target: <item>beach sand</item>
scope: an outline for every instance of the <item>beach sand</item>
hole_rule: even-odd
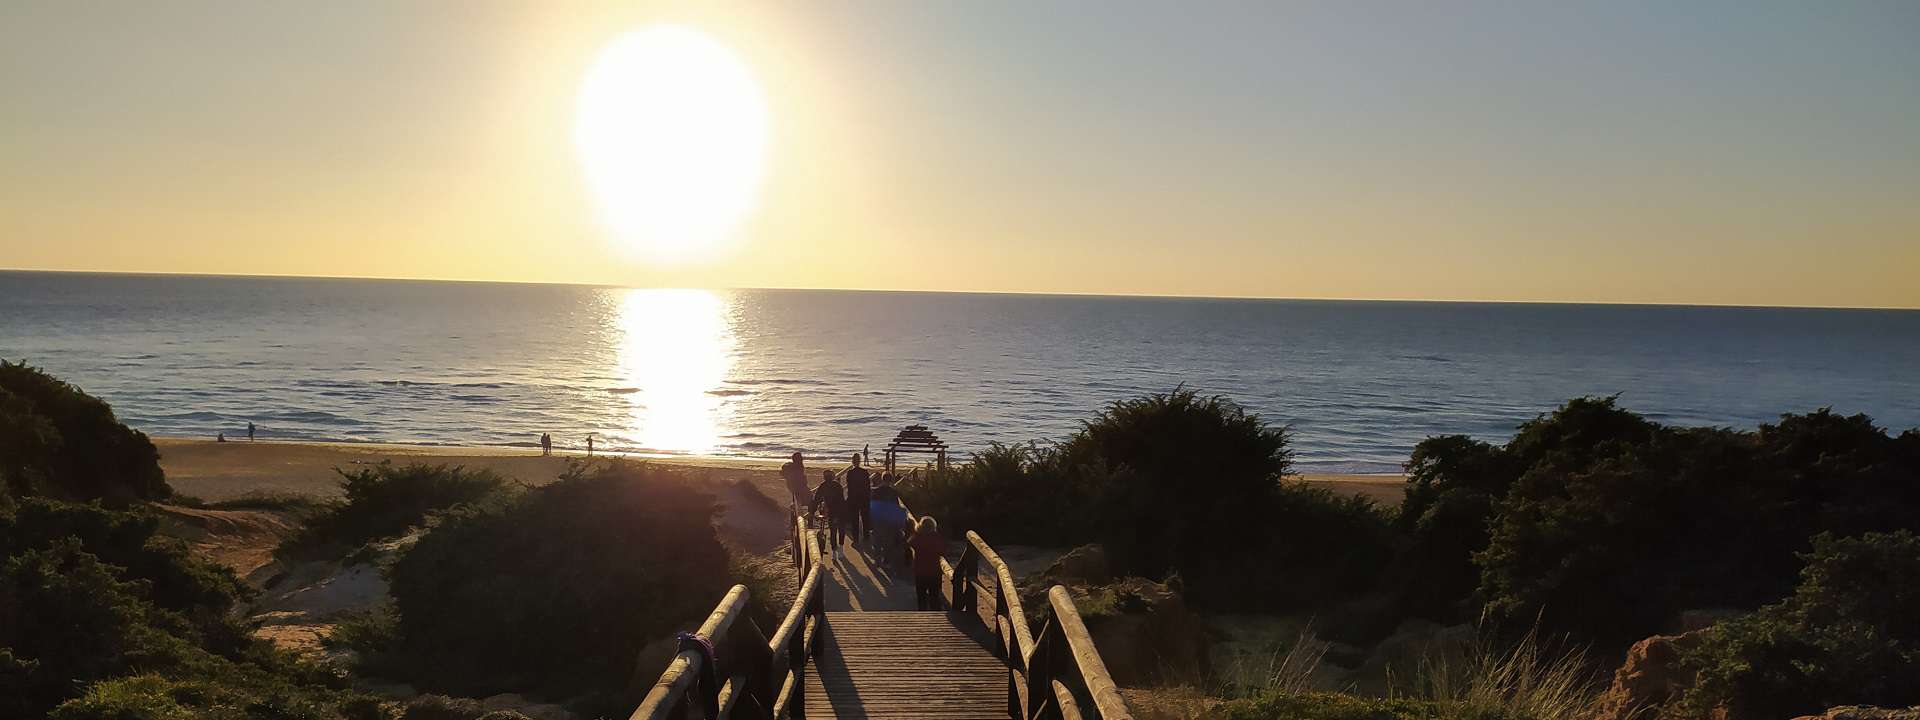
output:
[[[585,460],[584,455],[567,452],[542,457],[536,449],[499,447],[467,447],[385,444],[270,441],[252,442],[241,440],[222,443],[204,439],[154,438],[168,482],[178,492],[212,502],[256,495],[299,495],[328,498],[339,493],[337,468],[349,470],[390,461],[399,464],[422,462],[486,468],[531,485],[549,482],[565,471],[569,460]],[[693,456],[676,456],[669,458],[638,458],[661,464],[709,471],[717,479],[745,479],[771,497],[783,497],[778,474],[779,460]],[[1329,486],[1338,492],[1363,494],[1391,507],[1399,503],[1404,480],[1401,475],[1306,475],[1299,479]],[[820,468],[839,467],[839,463],[809,460]]]

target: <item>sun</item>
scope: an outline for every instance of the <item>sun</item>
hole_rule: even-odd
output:
[[[652,25],[618,36],[603,49],[582,81],[576,112],[574,142],[603,221],[626,247],[656,259],[681,259],[715,250],[753,209],[765,162],[768,114],[763,94],[750,69],[734,52],[699,30],[679,25]]]

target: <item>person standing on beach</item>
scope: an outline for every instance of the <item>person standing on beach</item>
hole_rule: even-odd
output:
[[[792,508],[797,510],[808,506],[811,495],[805,476],[804,458],[801,452],[796,451],[791,454],[790,460],[781,467],[780,473],[792,497]]]
[[[549,433],[541,433],[540,442],[543,456],[551,456],[551,437]]]
[[[856,454],[851,457],[851,467],[843,472],[848,513],[847,524],[855,547],[861,547],[867,544],[872,522],[868,504],[870,499],[870,472],[862,467],[861,456]]]
[[[845,535],[842,531],[847,516],[846,499],[842,485],[836,481],[834,470],[824,470],[822,484],[814,489],[812,500],[808,507],[810,512],[824,510],[825,519],[830,538],[829,554],[837,554],[841,543]]]
[[[940,562],[946,551],[946,539],[940,534],[935,518],[923,516],[919,520],[908,546],[912,551],[912,566],[915,584],[917,610],[941,610],[940,582],[942,578]]]
[[[586,437],[587,451],[587,456],[592,457],[594,450],[594,439],[591,434]]]
[[[250,442],[255,440],[255,424],[249,420],[247,427],[247,437]]]

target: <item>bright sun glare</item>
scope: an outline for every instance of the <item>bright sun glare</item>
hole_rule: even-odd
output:
[[[604,49],[586,75],[579,94],[574,141],[604,221],[631,248],[655,259],[679,259],[712,248],[736,227],[752,207],[763,170],[767,138],[767,109],[762,93],[748,67],[733,52],[704,33],[679,25],[653,25],[619,36]]]

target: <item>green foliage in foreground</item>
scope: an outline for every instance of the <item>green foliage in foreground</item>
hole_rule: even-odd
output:
[[[34,497],[0,517],[0,660],[0,717],[38,717],[50,712],[59,719],[213,717],[358,718],[365,699],[340,689],[338,678],[320,669],[292,662],[249,637],[228,612],[245,591],[230,572],[191,557],[178,543],[154,536],[157,521],[145,511],[125,512]]]
[[[1429,700],[1372,698],[1332,693],[1276,693],[1256,698],[1231,701],[1216,708],[1212,716],[1224,720],[1541,720],[1500,710],[1478,709],[1457,704]]]
[[[379,465],[354,471],[336,470],[341,476],[342,500],[327,504],[275,550],[277,558],[292,561],[341,558],[370,542],[399,536],[437,511],[479,500],[507,486],[504,478],[490,470],[470,470],[460,466],[436,465],[416,463],[398,466],[383,462]]]
[[[963,466],[906,491],[915,510],[941,518],[945,528],[978,530],[998,542],[1060,544],[1096,541],[1105,544],[1118,572],[1150,578],[1180,577],[1192,602],[1213,609],[1287,610],[1327,606],[1367,586],[1376,569],[1392,556],[1386,515],[1368,501],[1285,481],[1292,464],[1286,428],[1270,426],[1228,399],[1179,390],[1113,403],[1060,445],[993,446]]]
[[[1855,538],[1818,537],[1793,596],[1749,615],[1714,626],[1703,643],[1682,658],[1697,675],[1696,682],[1669,715],[1675,717],[1712,717],[1714,708],[1724,708],[1734,720],[1813,714],[1834,706],[1856,703],[1898,708],[1920,703],[1920,536],[1903,531],[1895,533],[1871,533]]]
[[[407,670],[402,676],[424,688],[461,695],[533,691],[553,698],[626,687],[638,648],[704,617],[730,586],[728,555],[713,530],[714,498],[695,489],[685,474],[644,464],[616,462],[589,470],[577,466],[555,483],[453,508],[390,568],[391,591],[399,616],[390,662]]]
[[[27,364],[0,360],[0,497],[44,496],[75,501],[100,500],[117,507],[137,501],[165,499],[172,493],[158,464],[158,452],[145,435],[118,422],[108,404]]]

